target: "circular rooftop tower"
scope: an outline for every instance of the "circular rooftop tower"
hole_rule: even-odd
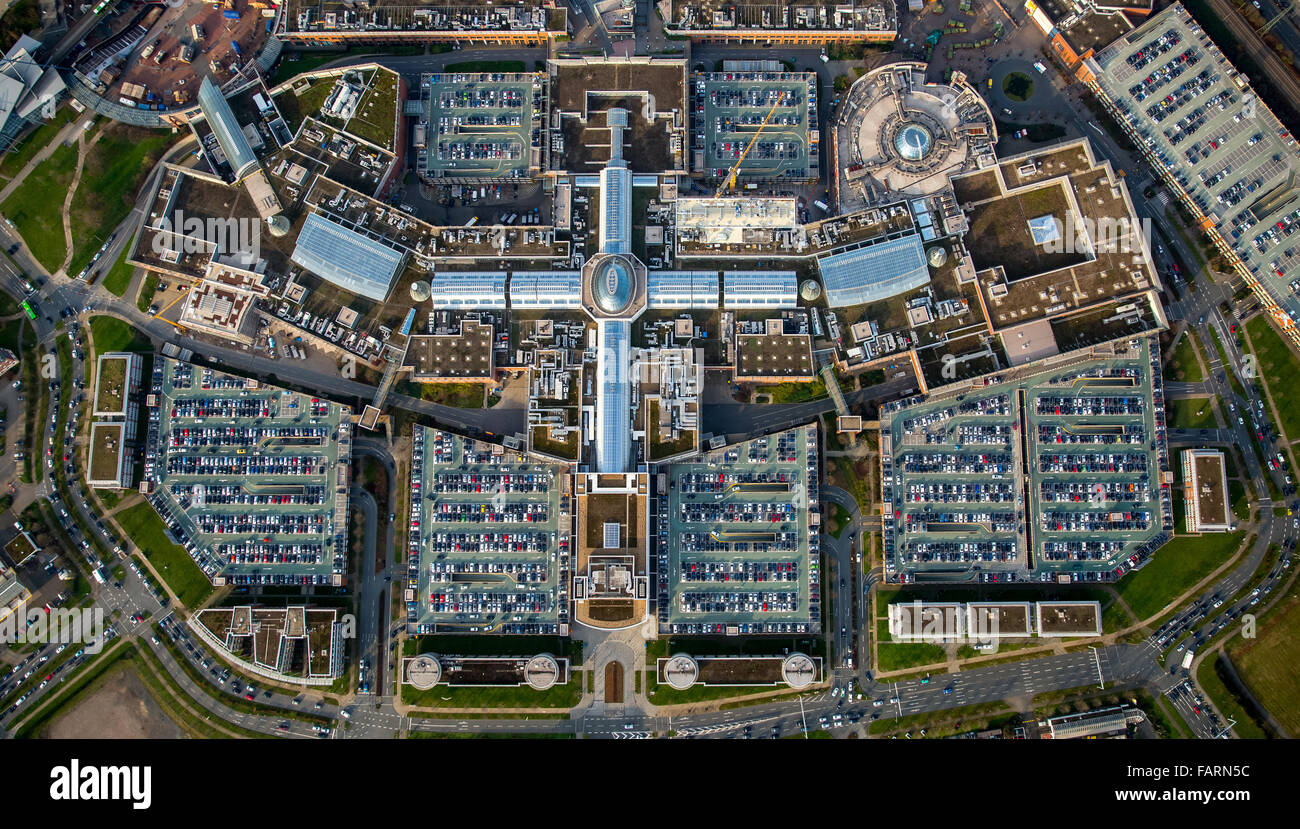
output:
[[[926,63],[903,61],[876,68],[855,81],[844,97],[843,115],[835,122],[833,138],[838,156],[839,208],[847,214],[873,204],[895,201],[901,197],[929,196],[945,188],[951,175],[978,169],[983,162],[992,160],[998,131],[988,104],[967,81],[964,73],[954,72],[949,82],[928,82]]]

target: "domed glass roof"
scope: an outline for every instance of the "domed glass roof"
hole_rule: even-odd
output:
[[[619,314],[631,303],[634,290],[633,276],[626,263],[617,258],[611,258],[599,266],[592,275],[591,295],[599,309],[608,314]]]
[[[933,140],[929,130],[917,123],[907,123],[897,132],[894,142],[895,149],[901,158],[910,161],[918,161],[924,158],[932,148]]]

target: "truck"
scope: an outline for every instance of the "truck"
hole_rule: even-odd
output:
[[[1040,62],[1035,62],[1033,65],[1036,70],[1041,74],[1046,74],[1047,70],[1045,66]]]
[[[814,200],[814,205],[824,212],[829,213],[829,207],[824,201],[820,200]]]
[[[196,23],[191,25],[190,32],[192,39],[196,42],[200,42],[204,40],[205,32],[203,28]]]
[[[92,571],[92,575],[96,582],[102,585],[107,583],[103,567],[101,566],[96,568]]]
[[[1181,668],[1185,671],[1189,670],[1192,664],[1194,656],[1193,651],[1189,649],[1184,655],[1181,665]]]

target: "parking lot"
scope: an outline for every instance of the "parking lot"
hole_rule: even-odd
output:
[[[714,179],[724,177],[749,145],[757,131],[762,127],[762,139],[754,143],[740,168],[740,178],[757,181],[787,180],[797,182],[817,178],[817,151],[810,139],[816,127],[816,92],[815,74],[808,73],[728,72],[693,75],[692,109],[695,121],[694,147],[703,153],[703,172]]]
[[[559,528],[567,525],[567,499],[562,497],[563,465],[545,463],[503,448],[416,425],[412,457],[410,529],[410,578],[417,591],[407,604],[408,620],[421,633],[454,631],[528,633],[556,633],[568,620],[566,583],[569,566],[569,539]]]
[[[890,505],[885,520],[887,570],[898,581],[977,578],[986,582],[1067,579],[1078,581],[1113,580],[1139,564],[1168,538],[1173,526],[1169,490],[1160,480],[1168,466],[1157,349],[1149,338],[1139,338],[1107,358],[1066,359],[1037,372],[998,377],[927,400],[916,398],[887,406],[882,413],[884,494]]]
[[[1096,80],[1113,107],[1121,111],[1158,165],[1177,179],[1201,212],[1211,216],[1221,234],[1271,296],[1294,317],[1300,308],[1295,270],[1300,263],[1300,246],[1289,238],[1300,228],[1300,211],[1291,200],[1273,197],[1275,192],[1289,188],[1297,173],[1296,140],[1287,127],[1264,105],[1187,11],[1176,4],[1154,15],[1139,33],[1117,40],[1096,54],[1100,69]]]
[[[172,532],[210,577],[223,577],[235,585],[332,585],[341,583],[346,567],[347,478],[340,470],[350,457],[350,410],[342,405],[175,360],[159,358],[154,374],[154,391],[160,402],[151,412],[145,476],[157,485],[149,499]]]
[[[543,85],[539,76],[528,74],[476,73],[427,74],[422,82],[427,99],[427,146],[420,172],[431,178],[444,177],[454,179],[468,176],[486,179],[527,178],[534,161],[534,148],[541,126]]]
[[[805,426],[705,453],[700,461],[673,465],[668,468],[669,490],[659,512],[661,594],[671,596],[659,605],[660,625],[672,633],[719,633],[734,625],[742,633],[804,633],[819,626],[820,610],[817,527],[811,525],[808,505],[818,503],[816,427]]]

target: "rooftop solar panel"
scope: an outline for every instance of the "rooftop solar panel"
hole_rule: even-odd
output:
[[[511,307],[520,308],[576,309],[581,307],[582,299],[580,273],[576,271],[515,271],[510,276],[509,294]]]
[[[793,307],[797,306],[797,275],[792,271],[750,272],[736,272],[728,271],[723,274],[724,302],[727,308],[772,308]]]
[[[504,308],[506,304],[506,274],[502,272],[453,272],[436,273],[431,280],[431,301],[435,309],[453,309],[458,308],[475,309]]]

